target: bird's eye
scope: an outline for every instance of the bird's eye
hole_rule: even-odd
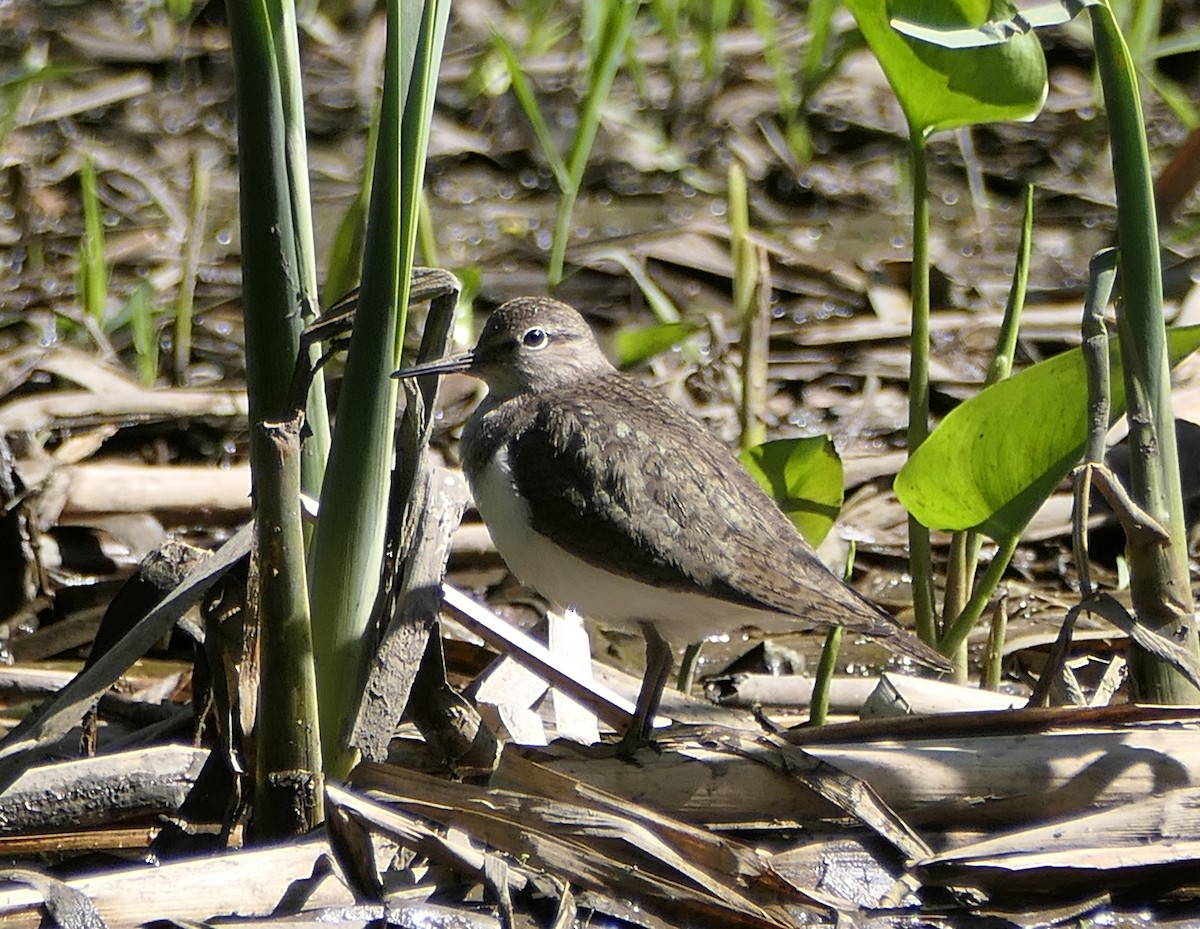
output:
[[[522,338],[523,345],[528,348],[537,349],[544,347],[548,343],[549,339],[547,334],[543,329],[534,327],[526,331]]]

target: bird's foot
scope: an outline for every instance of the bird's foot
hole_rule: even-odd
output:
[[[662,748],[654,738],[639,731],[637,727],[631,726],[616,745],[616,756],[622,760],[635,765],[640,764],[637,757],[640,751],[647,749],[651,750],[658,755],[662,755]]]
[[[587,745],[571,742],[571,751],[584,758],[595,761],[618,759],[627,764],[642,768],[647,757],[644,750],[650,750],[656,755],[662,755],[662,748],[654,742],[648,740],[639,742],[635,745],[627,743],[624,739],[617,741],[599,742]],[[637,757],[641,752],[641,758]]]

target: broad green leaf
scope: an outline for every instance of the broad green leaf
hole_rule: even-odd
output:
[[[949,49],[902,35],[890,25],[893,17],[936,28],[975,27],[987,21],[1011,16],[1012,6],[1005,0],[846,0],[864,36],[881,65],[915,134],[981,123],[1033,118],[1040,110],[1047,92],[1047,71],[1041,47],[1033,32],[1015,36],[1001,45],[976,48]]]
[[[1056,485],[1081,459],[1087,435],[1087,388],[1081,349],[1076,348],[1023,370],[1007,380],[991,385],[950,413],[901,469],[893,485],[900,500],[914,517],[929,528],[949,530],[976,529],[1000,541],[1020,532]],[[1170,330],[1168,347],[1174,365],[1200,346],[1200,325]],[[1109,349],[1112,372],[1112,415],[1114,419],[1126,410],[1119,346],[1114,339]]]
[[[844,495],[843,471],[840,459],[828,435],[771,441],[747,450],[739,458],[753,476],[775,500],[809,543],[815,547],[821,543],[831,528],[840,510]]]
[[[698,326],[689,323],[675,322],[622,330],[618,333],[615,342],[618,367],[625,369],[670,349],[698,330]]]

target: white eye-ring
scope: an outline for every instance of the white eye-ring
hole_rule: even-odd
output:
[[[533,349],[539,349],[544,347],[549,343],[549,338],[545,330],[535,327],[526,331],[522,337],[522,342],[525,347]]]

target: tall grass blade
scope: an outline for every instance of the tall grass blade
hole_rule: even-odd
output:
[[[90,155],[85,155],[80,171],[81,196],[84,219],[84,234],[79,246],[78,269],[78,290],[83,311],[96,322],[98,328],[103,329],[108,287],[108,270],[105,259],[105,239],[102,212],[97,189],[97,179],[94,162]]]
[[[358,284],[362,267],[366,228],[370,204],[372,172],[369,168],[364,169],[357,193],[340,222],[331,247],[324,284],[323,295],[324,306],[328,307],[347,295]],[[373,108],[366,142],[364,164],[371,167],[375,161],[378,140],[380,111],[378,100]]]
[[[608,100],[617,70],[626,51],[639,3],[635,0],[617,0],[602,5],[606,14],[598,25],[594,55],[590,58],[586,94],[581,108],[578,125],[567,159],[567,185],[562,191],[555,227],[547,281],[552,289],[561,283],[574,209],[590,155],[600,124],[603,106]]]
[[[158,376],[159,351],[158,337],[154,316],[153,300],[154,290],[149,281],[143,278],[134,286],[122,314],[128,316],[132,341],[137,359],[137,367],[140,379],[145,386],[153,386]]]
[[[589,3],[585,8],[583,37],[588,66],[585,82],[587,89],[580,110],[579,121],[566,158],[559,153],[549,126],[536,99],[536,95],[512,46],[497,32],[493,32],[493,43],[502,56],[515,95],[532,128],[558,186],[561,194],[553,235],[548,275],[549,286],[553,289],[561,282],[575,205],[600,122],[603,107],[608,99],[614,79],[627,47],[638,5],[637,0]]]
[[[984,387],[1008,378],[1012,370],[1027,290],[1032,247],[1034,207],[1033,189],[1030,185],[1026,191],[1020,242],[1004,315],[985,381]],[[940,635],[953,626],[973,596],[981,542],[979,534],[973,530],[959,530],[952,538],[946,572],[946,589],[944,597]],[[966,649],[961,649],[953,656],[960,680],[965,680],[967,665]],[[994,634],[1001,634],[1004,627],[998,620],[992,626]]]
[[[305,126],[295,0],[279,0],[280,11],[279,26],[273,33],[274,53],[280,63],[281,93],[284,121],[285,164],[289,179],[288,190],[293,232],[292,248],[299,290],[299,310],[302,322],[305,326],[319,315],[316,262],[307,152],[307,134]],[[305,423],[309,434],[301,449],[301,485],[304,492],[314,499],[319,495],[328,456],[331,437],[323,374],[318,370],[312,379],[306,403]],[[320,358],[321,345],[315,344],[309,347],[310,361]]]
[[[553,136],[537,101],[536,94],[521,65],[516,52],[501,34],[494,30],[492,34],[493,44],[500,53],[505,65],[513,92],[534,133],[536,139],[561,191],[565,191],[570,183],[569,175],[566,164],[557,149]]]
[[[201,257],[211,182],[212,168],[200,150],[193,152],[191,164],[191,191],[188,223],[180,274],[180,280],[175,308],[173,359],[176,383],[185,383],[191,358],[195,287]]]
[[[396,0],[389,3],[384,83],[358,311],[346,363],[339,410],[311,561],[314,629],[326,764],[331,777],[345,777],[356,757],[347,740],[354,702],[346,694],[364,678],[372,612],[379,589],[396,405],[396,385],[389,375],[397,368],[406,323],[409,286],[415,246],[419,191],[423,175],[433,97],[449,5],[445,0],[428,0],[421,8]]]
[[[1089,7],[1098,67],[1108,116],[1117,203],[1117,220],[1120,255],[1118,333],[1122,348],[1130,433],[1132,499],[1153,519],[1169,531],[1170,545],[1130,544],[1128,551],[1132,577],[1131,596],[1139,623],[1200,655],[1196,629],[1170,382],[1167,338],[1164,320],[1161,259],[1145,126],[1132,59],[1109,5],[1100,3]],[[1157,703],[1196,703],[1200,694],[1174,666],[1133,643],[1130,653],[1132,699]]]

